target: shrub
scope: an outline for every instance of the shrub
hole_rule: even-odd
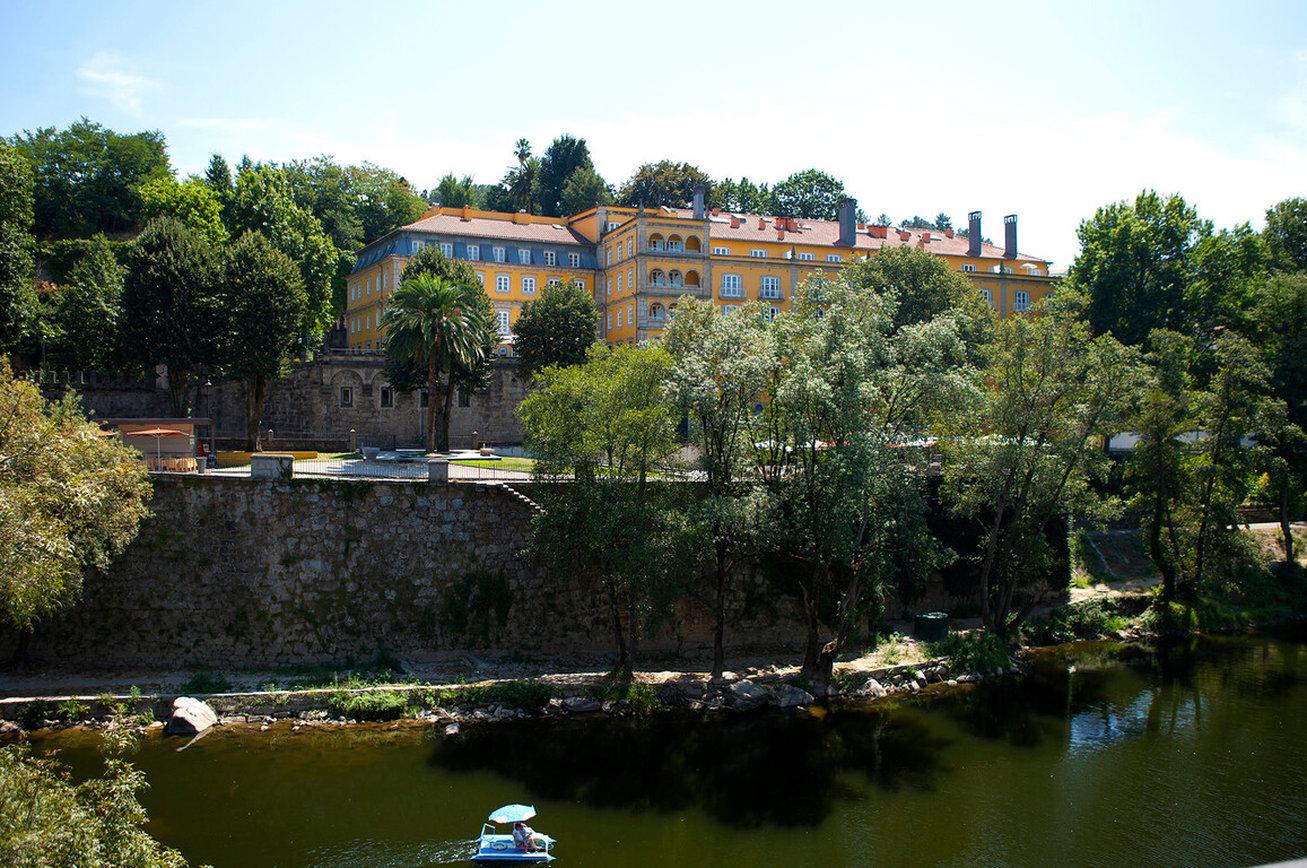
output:
[[[178,688],[183,693],[189,694],[196,693],[204,694],[228,692],[233,685],[223,676],[204,672],[196,672]]]
[[[1063,607],[1053,611],[1043,618],[1032,621],[1023,626],[1023,637],[1035,644],[1059,644],[1072,641],[1104,638],[1116,634],[1130,625],[1130,619],[1121,609],[1119,602],[1115,598],[1101,597]]]
[[[509,681],[447,689],[440,692],[436,697],[439,705],[499,705],[523,711],[537,711],[545,706],[553,695],[553,689],[548,685],[538,681],[524,681]]]
[[[612,701],[625,702],[629,710],[638,716],[648,716],[662,709],[663,703],[652,685],[621,679],[614,679],[603,684],[594,691],[595,698],[601,701]]]
[[[410,712],[407,694],[397,691],[368,691],[356,693],[341,691],[332,695],[327,704],[333,714],[360,721],[389,721],[399,719]]]
[[[927,653],[932,657],[950,657],[952,672],[976,672],[987,673],[1005,669],[1011,664],[1009,649],[1000,637],[991,633],[972,633],[964,634],[952,633],[943,640],[926,644]]]

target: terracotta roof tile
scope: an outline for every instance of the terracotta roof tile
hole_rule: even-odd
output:
[[[473,216],[466,220],[457,215],[437,214],[404,226],[402,230],[462,237],[483,238],[567,245],[581,245],[592,246],[588,240],[568,227],[561,219],[558,224],[540,223],[515,223],[510,219],[503,220]]]

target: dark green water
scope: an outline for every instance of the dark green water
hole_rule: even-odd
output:
[[[1045,655],[1024,676],[888,708],[838,711],[820,719],[775,715],[708,721],[668,717],[649,723],[602,721],[529,722],[473,728],[457,739],[431,738],[419,732],[214,733],[180,754],[174,741],[150,740],[135,758],[153,786],[145,798],[155,834],[197,863],[228,865],[416,865],[459,861],[486,812],[504,802],[535,802],[541,813],[534,827],[557,837],[560,865],[1023,865],[1247,865],[1307,855],[1307,646],[1302,637],[1208,639],[1158,654],[1100,645],[1070,646]],[[41,740],[85,772],[95,767],[94,747],[85,735],[66,733]]]

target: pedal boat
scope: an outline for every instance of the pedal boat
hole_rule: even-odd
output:
[[[537,815],[534,806],[518,805],[509,805],[498,809],[489,816],[489,822],[483,824],[481,833],[477,840],[477,851],[472,857],[472,862],[523,863],[547,863],[556,860],[550,852],[555,842],[551,837],[537,832],[534,836],[538,842],[542,842],[542,849],[531,851],[518,849],[511,833],[512,823],[525,822]],[[510,830],[507,834],[499,832],[497,825],[509,825]]]

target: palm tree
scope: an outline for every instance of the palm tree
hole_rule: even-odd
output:
[[[441,406],[439,386],[443,366],[455,359],[468,366],[474,365],[486,351],[478,337],[486,328],[481,311],[471,294],[481,289],[427,274],[405,280],[393,293],[383,319],[386,329],[386,353],[392,357],[414,360],[427,366],[427,401],[424,445],[427,453],[449,449],[447,423],[439,427],[440,437],[437,443],[436,409]]]

